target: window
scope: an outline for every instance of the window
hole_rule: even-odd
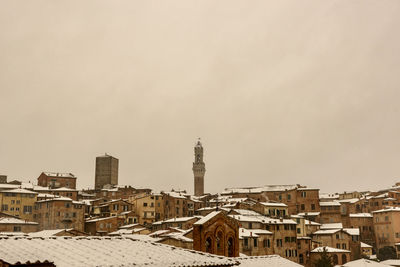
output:
[[[299,228],[297,228],[297,233],[300,234],[301,234],[301,229]]]
[[[248,247],[248,238],[244,238],[244,247]]]
[[[250,229],[254,229],[252,227],[252,222],[249,222],[248,224],[248,228]]]
[[[301,264],[305,263],[304,262],[303,254],[299,254],[299,263]]]
[[[18,207],[16,207],[15,210],[18,211],[21,209]]]
[[[3,204],[2,207],[2,211],[8,211],[8,205],[7,204]]]
[[[14,226],[13,229],[14,232],[21,232],[21,226]]]
[[[254,238],[253,243],[254,243],[254,247],[257,247],[258,243],[258,242],[257,238]]]
[[[303,204],[301,204],[301,210],[305,210],[305,205]]]
[[[75,219],[76,215],[76,212],[73,212],[72,214],[72,218],[73,216]]]
[[[291,194],[287,194],[287,200],[290,201],[291,199]]]
[[[32,206],[24,206],[23,208],[23,212],[26,214],[28,214],[32,213]]]
[[[70,203],[65,203],[65,207],[68,208],[70,208]]]
[[[291,242],[296,242],[296,237],[291,237]]]
[[[306,191],[302,191],[301,193],[301,197],[304,198],[306,197]]]
[[[270,246],[270,240],[269,239],[265,239],[264,241],[263,239],[263,246],[269,248]]]
[[[342,249],[346,249],[346,244],[344,242],[342,245]]]
[[[336,239],[339,239],[339,234],[336,234]]]
[[[311,210],[315,210],[315,204],[311,204]]]
[[[144,207],[147,207],[147,203],[145,201],[143,204]]]
[[[285,243],[289,243],[290,241],[290,237],[285,237]]]
[[[114,211],[119,210],[119,205],[118,204],[114,204],[113,207],[113,209]]]

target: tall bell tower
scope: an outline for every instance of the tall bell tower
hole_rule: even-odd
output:
[[[205,164],[203,160],[203,148],[199,138],[194,148],[195,161],[193,163],[194,183],[194,195],[196,196],[200,196],[204,195],[204,182],[205,168]]]

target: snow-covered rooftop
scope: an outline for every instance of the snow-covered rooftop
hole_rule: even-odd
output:
[[[237,259],[240,263],[240,267],[262,267],[266,266],[273,267],[299,267],[303,266],[299,264],[289,260],[277,255],[267,255],[263,256],[257,256],[243,257],[235,258],[236,261]]]
[[[207,222],[214,217],[221,213],[223,211],[214,211],[205,216],[201,219],[194,223],[194,225],[201,225]]]
[[[361,249],[362,248],[372,248],[372,246],[363,242],[360,242]]]
[[[322,224],[320,228],[321,230],[336,229],[342,229],[343,227],[342,223],[325,223],[327,224]]]
[[[371,218],[373,217],[371,213],[356,213],[354,214],[349,214],[349,217],[356,218]]]
[[[1,192],[8,193],[26,194],[39,194],[36,192],[20,188],[16,188],[14,189],[10,189],[1,191]]]
[[[400,212],[400,207],[387,207],[385,208],[380,210],[374,211],[371,213],[376,213],[391,212]]]
[[[320,202],[320,206],[340,206],[340,203],[337,201],[328,201],[324,202]]]
[[[277,202],[260,202],[260,204],[268,207],[289,207],[286,204]]]
[[[35,225],[39,224],[37,222],[33,222],[22,220],[17,218],[9,217],[0,217],[0,224],[26,224]]]
[[[318,247],[312,250],[311,252],[315,252],[318,253],[323,252],[324,248],[325,248],[328,253],[350,253],[350,251],[348,250],[339,249],[326,246],[324,247]]]
[[[191,217],[184,217],[172,218],[164,221],[163,223],[167,223],[182,222],[186,222],[191,220],[199,218],[197,217],[199,216],[193,217],[193,216]]]
[[[232,188],[227,188],[221,193],[224,194],[243,193],[258,193],[274,191],[279,191],[292,190],[298,188],[298,185],[265,185],[267,186],[257,187],[252,187]]]
[[[50,177],[54,177],[71,178],[75,178],[76,180],[76,176],[71,173],[66,173],[50,172],[44,172],[45,175]]]
[[[346,267],[384,267],[387,266],[383,264],[376,261],[374,261],[366,259],[359,259],[357,260],[351,261],[346,263],[341,266]]]
[[[10,237],[4,238],[0,238],[0,259],[11,264],[31,262],[43,262],[46,260],[54,263],[57,267],[106,266],[157,266],[161,267],[170,266],[224,266],[239,265],[236,260],[220,256],[189,250],[179,248],[157,243],[135,240],[131,238],[123,237],[63,237],[41,238]]]

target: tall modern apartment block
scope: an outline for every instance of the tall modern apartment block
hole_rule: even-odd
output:
[[[103,156],[96,157],[95,183],[95,189],[101,189],[106,185],[118,185],[118,167],[119,161],[118,159],[107,154]]]

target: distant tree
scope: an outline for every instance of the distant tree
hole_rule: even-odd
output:
[[[384,247],[379,249],[378,252],[377,258],[381,261],[387,260],[390,259],[396,259],[397,257],[396,253],[396,249],[394,247],[390,246],[386,246]]]
[[[323,247],[323,250],[321,254],[319,259],[314,262],[314,266],[317,267],[332,267],[334,266],[332,261],[332,257],[330,256],[329,255],[326,249],[326,247]]]

